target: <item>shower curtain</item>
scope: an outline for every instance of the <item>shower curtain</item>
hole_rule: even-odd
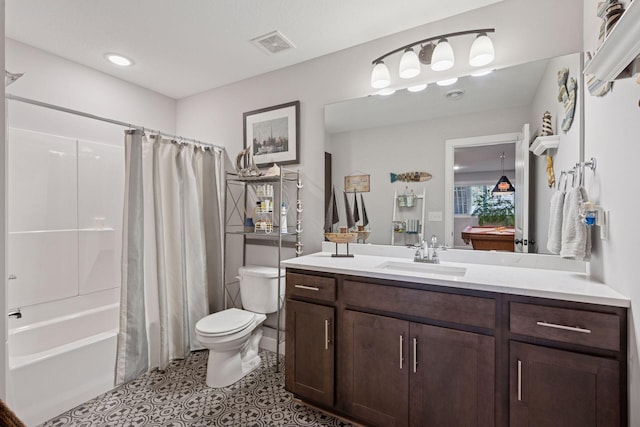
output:
[[[203,348],[195,337],[195,323],[209,313],[211,307],[217,307],[221,296],[217,290],[222,288],[222,185],[224,172],[222,150],[199,147],[191,144],[180,144],[156,135],[146,136],[139,130],[127,130],[125,134],[125,196],[124,211],[120,326],[116,367],[116,384],[126,382],[155,367],[164,370],[172,359],[183,358],[191,351]]]

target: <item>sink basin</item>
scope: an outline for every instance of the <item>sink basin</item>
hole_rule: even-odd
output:
[[[466,268],[449,266],[439,264],[435,264],[412,262],[406,262],[388,261],[376,266],[381,269],[405,272],[409,272],[444,275],[451,276],[463,276],[466,272]]]

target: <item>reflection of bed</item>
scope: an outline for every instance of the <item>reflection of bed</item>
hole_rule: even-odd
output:
[[[514,251],[514,236],[515,232],[514,227],[475,226],[468,226],[461,232],[462,238],[468,246],[470,241],[474,250],[483,250]]]

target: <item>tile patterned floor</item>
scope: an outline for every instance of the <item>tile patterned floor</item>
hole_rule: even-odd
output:
[[[216,389],[207,387],[205,381],[208,352],[204,351],[196,352],[184,360],[173,361],[165,372],[153,371],[81,405],[44,423],[42,427],[147,426],[170,427],[193,426],[266,426],[324,426],[347,427],[352,425],[294,401],[292,395],[284,389],[284,359],[280,360],[280,373],[275,372],[275,353],[263,350],[260,354],[262,359],[260,367],[233,385]]]

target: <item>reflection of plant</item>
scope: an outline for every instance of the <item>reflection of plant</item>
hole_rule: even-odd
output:
[[[493,197],[490,192],[486,192],[477,196],[474,201],[474,208],[470,216],[477,216],[479,225],[492,225],[513,226],[515,221],[514,205],[510,200],[499,196]]]

